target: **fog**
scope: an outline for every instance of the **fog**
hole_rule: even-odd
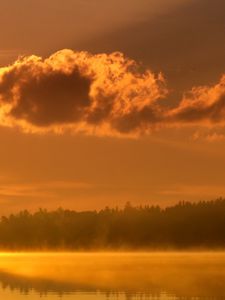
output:
[[[144,253],[128,253],[122,252],[112,253],[97,253],[2,253],[0,257],[0,281],[6,289],[15,290],[22,292],[25,291],[29,294],[32,290],[40,294],[52,292],[58,294],[64,294],[81,292],[84,293],[103,293],[157,296],[158,298],[163,293],[180,297],[220,297],[225,296],[225,289],[223,283],[225,279],[225,253],[221,252],[166,252]]]

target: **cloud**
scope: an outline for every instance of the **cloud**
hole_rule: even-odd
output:
[[[95,134],[113,134],[128,133],[145,130],[146,123],[156,123],[160,117],[161,109],[156,100],[166,97],[167,91],[162,75],[157,76],[148,70],[141,72],[135,62],[126,58],[120,53],[92,55],[86,52],[74,52],[70,50],[62,50],[45,59],[35,56],[21,58],[12,65],[8,67],[0,69],[0,124],[7,126],[20,126],[24,131],[40,132],[51,130],[58,132],[70,129],[76,132],[83,131],[87,133],[95,132]]]
[[[40,197],[44,198],[49,197],[53,197],[59,194],[60,192],[69,190],[72,191],[87,190],[95,188],[96,187],[92,184],[84,182],[68,181],[52,181],[48,182],[44,182],[26,183],[12,183],[14,182],[2,183],[0,185],[0,197],[2,196],[13,197]]]
[[[166,187],[158,192],[160,195],[173,196],[182,196],[180,197],[194,196],[198,195],[200,198],[205,199],[211,199],[219,197],[218,198],[225,194],[225,189],[224,185],[203,185],[199,184],[193,185],[179,185],[178,183],[178,185],[167,188]]]
[[[210,132],[210,129],[209,132],[205,132],[197,131],[193,134],[192,139],[194,141],[203,141],[211,143],[220,142],[224,142],[225,140],[225,134],[220,132]]]
[[[211,126],[219,124],[224,125],[225,123],[225,75],[223,75],[219,83],[215,85],[210,87],[206,86],[193,88],[188,94],[184,95],[184,98],[176,108],[172,109],[168,112],[168,119],[179,124],[186,124],[207,126]]]
[[[217,85],[211,86],[195,87],[189,92],[184,95],[182,100],[174,107],[162,104],[162,100],[169,94],[162,74],[157,75],[139,65],[134,61],[125,57],[122,53],[102,54],[93,55],[87,52],[76,52],[64,49],[45,59],[35,56],[30,56],[21,58],[11,65],[0,69],[0,126],[20,127],[24,132],[42,133],[53,131],[57,133],[62,133],[69,130],[75,133],[80,132],[87,134],[117,136],[135,136],[152,132],[155,128],[168,127],[198,126],[202,127],[224,125],[225,115],[225,74]]]

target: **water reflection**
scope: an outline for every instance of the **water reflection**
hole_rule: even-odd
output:
[[[101,295],[107,298],[112,297],[120,298],[119,297],[125,296],[125,299],[143,298],[148,299],[159,299],[162,293],[158,290],[144,291],[120,290],[100,289],[88,286],[89,285],[78,285],[70,283],[64,282],[60,282],[56,281],[37,278],[30,278],[22,276],[15,275],[4,272],[0,272],[0,280],[3,290],[8,289],[13,292],[15,290],[24,295],[28,295],[33,291],[41,296],[46,296],[53,293],[61,297],[68,295],[75,294]]]
[[[105,299],[109,298],[126,299],[217,299],[225,299],[225,253],[154,253],[150,254],[144,253],[112,253],[66,254],[46,253],[44,254],[6,254],[0,256],[0,280],[2,288],[1,291],[7,291],[11,294],[9,299],[18,300],[20,295],[29,295],[29,299],[34,299],[33,295],[45,296],[50,300],[52,295],[59,296],[63,298],[70,297],[77,299],[85,298],[83,299]]]

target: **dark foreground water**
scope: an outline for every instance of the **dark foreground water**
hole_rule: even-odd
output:
[[[29,299],[33,300],[43,298],[47,300],[60,299],[100,300],[107,299],[166,299],[170,300],[175,299],[225,299],[225,253],[207,253],[202,253],[83,253],[76,254],[64,253],[25,253],[16,254],[4,253],[0,254],[0,299],[7,300],[18,300]]]

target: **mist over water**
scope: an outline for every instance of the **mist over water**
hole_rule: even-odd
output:
[[[41,295],[48,300],[61,298],[66,299],[167,299],[225,299],[225,253],[219,252],[188,252],[122,253],[102,253],[4,253],[0,255],[0,295],[1,299],[13,300],[26,299],[39,299]]]

